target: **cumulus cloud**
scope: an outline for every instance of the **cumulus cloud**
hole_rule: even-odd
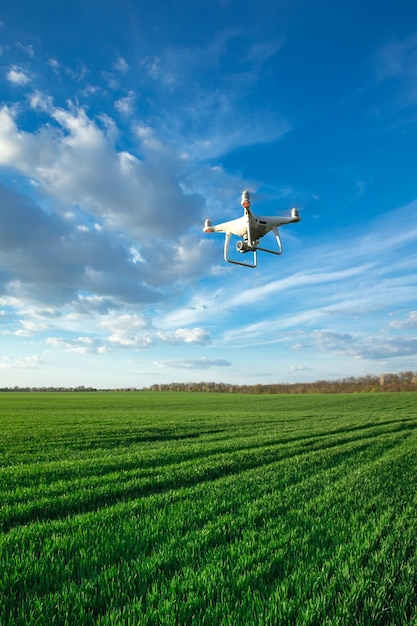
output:
[[[146,348],[151,346],[157,341],[174,345],[185,344],[205,344],[210,342],[210,334],[204,328],[182,328],[171,331],[163,331],[155,329],[150,320],[143,315],[131,314],[113,314],[104,319],[100,322],[100,326],[108,332],[108,341],[120,347],[128,347],[138,349]]]
[[[67,339],[56,337],[48,337],[46,340],[46,345],[66,353],[83,354],[106,354],[109,350],[107,346],[96,339],[89,336],[81,336],[73,339]]]
[[[417,355],[417,338],[412,336],[404,336],[402,337],[387,337],[383,338],[373,337],[365,341],[361,342],[357,349],[360,357],[375,360],[385,360],[408,356],[413,356]]]
[[[123,74],[127,73],[129,69],[129,65],[125,59],[126,58],[119,56],[114,65],[115,70]]]
[[[3,356],[0,362],[0,370],[19,369],[36,369],[40,367],[43,362],[41,358],[37,355],[31,355],[29,356],[21,357],[17,357]]]
[[[103,231],[78,229],[79,224],[75,224],[61,216],[47,213],[30,200],[0,185],[0,201],[2,208],[2,227],[0,231],[0,261],[3,272],[0,285],[3,280],[3,293],[20,298],[25,298],[44,303],[53,302],[57,303],[71,302],[80,293],[85,292],[102,297],[109,297],[116,301],[147,303],[160,299],[161,294],[147,283],[141,272],[141,267],[132,263],[122,239],[116,241]],[[150,279],[152,271],[148,271],[146,278]]]
[[[12,83],[19,86],[23,86],[30,82],[30,78],[20,67],[14,66],[7,72],[6,76],[7,80]]]
[[[160,341],[171,344],[190,343],[205,344],[210,341],[210,334],[204,328],[181,328],[171,332],[158,331],[157,336]]]
[[[52,57],[48,59],[47,63],[51,69],[52,69],[55,74],[58,74],[60,70],[61,66],[61,65],[57,59]]]
[[[72,310],[77,317],[89,317],[97,315],[107,315],[111,310],[115,308],[115,301],[110,297],[106,297],[95,294],[89,295],[81,294],[77,294],[76,299],[72,301],[70,305]]]
[[[182,83],[182,81],[177,74],[174,68],[170,67],[170,64],[165,62],[161,62],[161,58],[157,56],[150,57],[146,56],[141,60],[140,65],[146,72],[149,78],[159,83],[165,87],[172,90],[175,87]]]
[[[131,314],[123,314],[125,315],[112,316],[104,320],[99,325],[109,332],[108,340],[113,344],[124,347],[143,348],[148,347],[154,343],[154,339],[149,330],[151,326],[149,322],[143,315]]]
[[[133,114],[135,106],[136,95],[134,91],[130,91],[127,95],[119,99],[115,103],[115,109],[121,114],[129,116]]]
[[[411,311],[408,315],[406,319],[400,320],[396,320],[390,323],[390,327],[397,329],[417,329],[417,311]]]
[[[46,113],[50,113],[53,108],[53,97],[43,94],[36,90],[31,94],[29,95],[29,99],[30,107],[37,110],[42,111]]]
[[[201,216],[202,198],[194,194],[184,194],[178,178],[181,173],[181,165],[170,149],[158,142],[145,137],[141,146],[141,159],[128,151],[117,151],[115,144],[114,125],[106,123],[108,118],[90,119],[84,109],[73,107],[68,109],[54,108],[50,114],[55,125],[44,125],[34,133],[18,130],[15,111],[4,105],[0,111],[0,164],[11,167],[35,180],[39,190],[59,202],[58,206],[65,207],[76,205],[80,206],[91,215],[103,220],[109,228],[127,230],[133,236],[139,237],[148,236],[159,237],[174,236],[185,231]],[[42,102],[38,94],[35,102]]]

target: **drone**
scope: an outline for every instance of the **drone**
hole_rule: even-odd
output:
[[[257,267],[257,252],[262,251],[277,255],[282,255],[282,245],[278,229],[282,225],[299,222],[301,220],[297,208],[291,208],[291,216],[256,216],[250,209],[250,192],[246,190],[242,192],[241,203],[244,213],[242,217],[215,225],[212,225],[212,221],[206,218],[203,230],[206,234],[216,232],[225,233],[224,254],[224,258],[227,262],[252,268]],[[232,234],[240,238],[236,245],[236,250],[242,254],[249,252],[253,252],[252,262],[239,261],[229,257],[229,246]],[[274,250],[262,247],[259,244],[260,239],[270,231],[274,233],[278,248]]]

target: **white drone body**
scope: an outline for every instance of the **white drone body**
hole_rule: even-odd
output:
[[[244,190],[242,194],[241,203],[244,213],[242,217],[226,222],[214,225],[207,218],[203,229],[205,233],[209,233],[216,232],[225,233],[224,257],[227,262],[254,268],[257,264],[257,250],[279,255],[282,254],[282,246],[278,228],[283,225],[300,221],[298,210],[293,208],[290,216],[258,216],[252,213],[250,209],[250,196],[249,191]],[[236,245],[236,250],[240,253],[253,252],[253,262],[245,262],[232,259],[229,255],[229,247],[230,241],[232,234],[240,238]],[[273,250],[262,247],[259,244],[260,239],[270,231],[274,233],[277,244],[277,249]]]

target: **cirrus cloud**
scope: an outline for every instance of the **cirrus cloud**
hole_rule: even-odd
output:
[[[155,364],[161,368],[184,369],[190,370],[197,369],[202,369],[204,370],[217,367],[228,367],[232,365],[232,363],[225,359],[213,359],[206,357],[200,357],[195,359],[177,359],[156,361]]]

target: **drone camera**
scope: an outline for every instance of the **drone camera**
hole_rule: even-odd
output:
[[[247,241],[245,241],[239,240],[236,244],[236,250],[241,253],[244,253],[248,251],[249,249],[249,245]]]

